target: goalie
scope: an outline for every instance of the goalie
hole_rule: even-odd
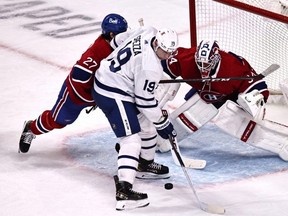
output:
[[[174,121],[173,125],[177,131],[179,140],[197,130],[206,123],[210,121],[229,134],[238,138],[244,142],[279,155],[283,160],[288,161],[288,123],[271,118],[271,113],[280,112],[287,116],[287,105],[283,97],[278,99],[277,106],[266,106],[267,99],[270,102],[269,92],[266,83],[263,79],[251,79],[247,80],[233,80],[226,82],[215,82],[211,81],[201,82],[190,82],[186,83],[193,87],[185,96],[186,102],[179,107],[170,114],[170,118]],[[172,58],[162,62],[163,70],[173,79],[180,76],[184,79],[191,79],[225,77],[249,77],[257,75],[254,70],[244,58],[233,53],[220,50],[217,41],[201,41],[198,47],[186,48],[178,48],[178,54]],[[170,150],[168,143],[158,138],[158,150],[163,152]],[[282,92],[286,86],[282,84]],[[186,133],[180,133],[185,129]]]

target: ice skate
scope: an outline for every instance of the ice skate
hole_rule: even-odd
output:
[[[18,152],[21,153],[27,153],[29,150],[31,143],[34,138],[36,138],[36,135],[32,133],[32,131],[30,129],[30,125],[32,121],[25,121],[24,124],[23,130],[21,135],[19,143],[19,147]]]
[[[117,202],[116,206],[116,210],[124,210],[137,208],[144,207],[149,205],[148,197],[146,193],[142,193],[132,190],[132,184],[129,183],[124,181],[119,181],[117,174],[116,176],[115,174],[114,179],[116,187],[116,198]]]
[[[138,169],[137,171],[136,178],[141,179],[165,179],[170,177],[169,170],[170,169],[166,166],[154,162],[154,160],[148,161],[142,158],[140,158],[139,161]]]

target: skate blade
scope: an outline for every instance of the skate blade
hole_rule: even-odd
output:
[[[137,172],[136,174],[136,178],[139,179],[166,179],[170,178],[170,174],[169,173],[165,174],[156,174],[149,172]]]
[[[138,201],[132,200],[125,200],[117,201],[116,208],[117,211],[127,210],[132,209],[145,207],[149,205],[149,203],[148,199],[145,199],[141,200],[136,200]]]

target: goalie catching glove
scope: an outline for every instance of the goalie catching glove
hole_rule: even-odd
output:
[[[173,126],[168,117],[168,112],[166,110],[162,110],[162,112],[163,116],[161,117],[159,122],[154,123],[156,129],[158,134],[164,139],[169,139],[169,135],[173,136],[171,137],[176,137],[177,135],[176,131],[175,131]]]
[[[259,112],[264,104],[265,104],[264,100],[264,96],[257,90],[256,89],[248,93],[240,93],[238,96],[237,103],[246,111],[253,117],[256,117]]]

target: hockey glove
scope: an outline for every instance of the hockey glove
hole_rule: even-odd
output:
[[[258,114],[262,107],[265,103],[264,101],[264,97],[258,90],[254,90],[250,92],[245,94],[246,93],[240,93],[238,96],[237,103],[253,117],[254,117]]]
[[[159,135],[164,139],[169,139],[169,135],[173,136],[171,137],[176,137],[177,134],[173,126],[168,117],[168,114],[166,110],[162,110],[163,115],[160,120],[160,121],[156,123],[154,122],[155,127]]]

